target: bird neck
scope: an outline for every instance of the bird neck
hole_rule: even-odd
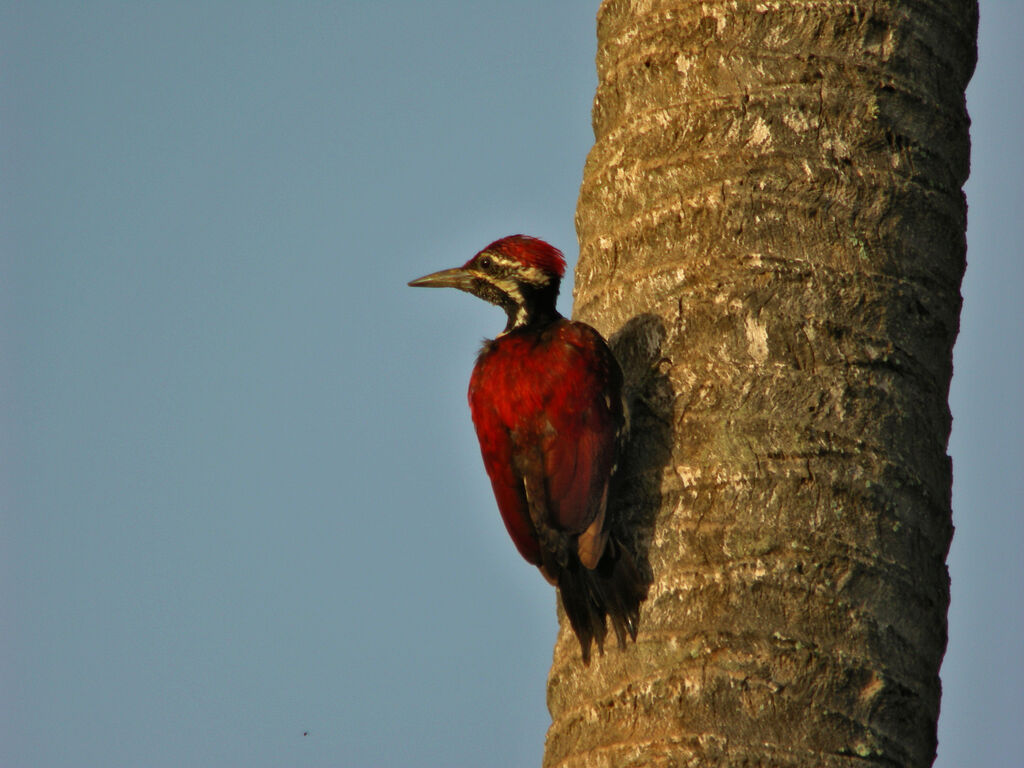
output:
[[[517,300],[503,305],[507,315],[508,321],[503,333],[526,328],[542,328],[562,317],[556,307],[558,288],[557,284],[538,288],[522,286],[520,290],[520,295]]]

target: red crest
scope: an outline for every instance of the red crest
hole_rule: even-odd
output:
[[[525,235],[518,234],[505,237],[495,241],[482,250],[481,253],[488,251],[500,254],[515,259],[525,266],[535,267],[561,278],[564,274],[566,263],[562,253],[555,247],[540,239]]]

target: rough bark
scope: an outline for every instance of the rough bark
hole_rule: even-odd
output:
[[[964,91],[975,61],[977,6],[973,0],[769,0],[763,1],[605,0],[598,15],[598,84],[593,117],[596,142],[587,160],[577,214],[581,253],[576,274],[575,315],[608,335],[626,371],[635,429],[614,489],[613,508],[653,580],[637,644],[623,653],[612,648],[586,668],[564,620],[549,678],[546,766],[929,766],[934,759],[949,590],[945,559],[951,536],[948,392],[964,262],[969,141]]]

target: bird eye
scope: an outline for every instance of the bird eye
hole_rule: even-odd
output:
[[[493,263],[490,257],[485,256],[480,259],[479,264],[482,269],[490,269]]]

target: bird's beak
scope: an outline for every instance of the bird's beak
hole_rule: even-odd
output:
[[[474,274],[465,268],[459,267],[432,273],[409,282],[408,285],[414,287],[450,287],[468,291],[474,278]]]

